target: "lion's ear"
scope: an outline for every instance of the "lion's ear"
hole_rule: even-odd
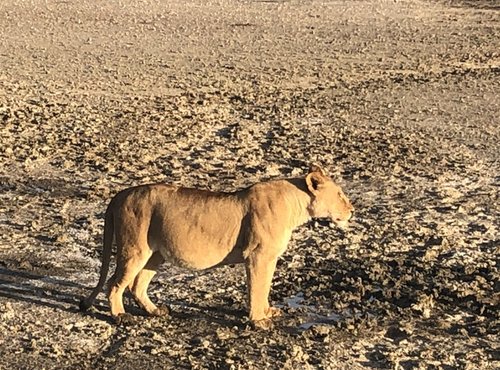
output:
[[[315,163],[310,164],[309,173],[319,172],[322,176],[326,176],[326,173],[323,168],[319,165]]]
[[[321,172],[315,171],[314,172],[310,172],[305,178],[308,190],[313,194],[317,194],[318,191],[321,186],[325,181],[325,177],[324,176]]]

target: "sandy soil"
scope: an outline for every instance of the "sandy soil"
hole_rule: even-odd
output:
[[[4,369],[287,368],[493,369],[499,366],[499,174],[500,8],[497,1],[327,1],[75,0],[2,0],[0,6],[0,368]],[[100,262],[103,211],[112,194],[125,187],[146,182],[165,182],[218,190],[233,190],[264,179],[300,175],[312,160],[320,162],[341,182],[358,211],[350,229],[344,232],[317,221],[296,230],[288,250],[278,264],[271,299],[286,312],[272,332],[253,331],[245,316],[244,269],[240,266],[196,273],[165,265],[150,291],[155,301],[172,306],[171,318],[142,318],[132,326],[118,327],[111,321],[104,294],[95,309],[84,314],[77,311],[78,300],[96,283]],[[142,312],[130,302],[129,310],[140,316]]]

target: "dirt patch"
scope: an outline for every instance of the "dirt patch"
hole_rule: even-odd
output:
[[[499,165],[500,17],[494,1],[445,1],[166,1],[31,1],[6,0],[0,4],[0,314],[0,367],[26,369],[53,368],[346,368],[461,368],[494,369],[498,364]],[[112,195],[124,187],[147,182],[164,182],[229,191],[269,178],[297,176],[313,161],[321,162],[340,181],[356,207],[356,216],[348,232],[315,221],[297,230],[287,252],[279,262],[270,299],[286,313],[271,332],[254,331],[246,320],[244,270],[241,266],[195,273],[166,265],[150,288],[153,300],[172,306],[169,319],[143,318],[135,325],[117,328],[110,319],[104,296],[91,313],[78,313],[78,300],[98,281],[104,208]],[[129,301],[128,310],[139,316],[143,313]]]

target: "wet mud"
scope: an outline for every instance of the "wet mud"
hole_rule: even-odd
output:
[[[495,369],[499,360],[499,169],[500,13],[495,1],[132,1],[35,1],[5,0],[0,3],[0,314],[0,368],[11,369],[161,369],[261,369],[265,368],[316,369]],[[313,221],[296,230],[285,254],[278,263],[270,300],[285,312],[271,331],[253,330],[246,316],[244,267],[239,266],[196,272],[165,265],[151,286],[151,299],[172,309],[168,318],[149,318],[128,298],[126,309],[138,318],[132,325],[116,326],[111,319],[104,293],[90,312],[78,312],[78,301],[96,284],[100,265],[103,212],[112,195],[122,188],[142,183],[164,182],[228,192],[266,179],[298,176],[306,171],[310,162],[321,162],[343,187],[357,210],[348,230],[340,230],[322,221]]]

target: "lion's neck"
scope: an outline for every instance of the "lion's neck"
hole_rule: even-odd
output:
[[[292,190],[289,195],[289,201],[292,207],[296,208],[293,213],[294,217],[292,221],[294,223],[293,228],[297,227],[305,223],[311,219],[311,216],[309,210],[312,199],[307,189],[307,186],[303,178],[295,178],[286,180],[293,186]]]

